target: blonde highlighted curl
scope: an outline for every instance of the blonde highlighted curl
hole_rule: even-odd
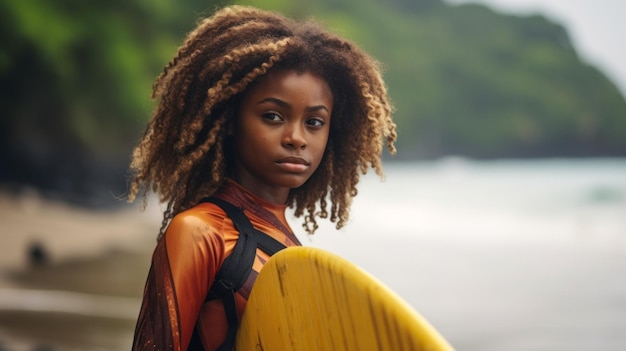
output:
[[[204,19],[187,37],[175,56],[165,67],[153,86],[153,98],[158,98],[158,105],[148,124],[144,135],[132,154],[129,202],[153,190],[167,206],[163,219],[162,233],[173,216],[197,204],[203,198],[215,194],[230,173],[232,161],[225,142],[233,126],[239,103],[248,86],[268,71],[287,68],[310,72],[324,78],[330,86],[334,100],[329,139],[324,157],[318,169],[303,186],[291,191],[288,202],[297,217],[304,217],[303,228],[312,235],[318,227],[316,218],[327,218],[341,229],[348,219],[352,198],[356,195],[359,176],[371,168],[382,177],[381,156],[384,142],[391,153],[395,153],[396,127],[391,118],[392,110],[378,62],[350,42],[325,31],[312,21],[300,23],[275,13],[248,7],[232,6],[217,11],[212,17]]]

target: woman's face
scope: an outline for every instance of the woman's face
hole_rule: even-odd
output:
[[[267,74],[259,79],[244,96],[240,107],[235,134],[235,180],[254,194],[274,203],[285,203],[290,190],[299,187],[305,183],[317,168],[322,160],[328,139],[333,102],[331,91],[326,81],[320,77],[307,72],[298,72],[294,70],[278,70]]]

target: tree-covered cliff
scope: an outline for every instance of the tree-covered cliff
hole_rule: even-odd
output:
[[[301,3],[266,0],[256,0],[255,5],[276,9],[297,16],[313,13],[338,31],[354,39],[383,62],[386,67],[386,79],[397,110],[395,116],[399,126],[399,157],[403,159],[432,158],[452,154],[478,158],[616,156],[626,156],[626,102],[616,86],[599,70],[581,60],[564,27],[541,16],[519,17],[497,13],[482,5],[450,6],[439,0],[414,0],[308,1],[304,11]]]

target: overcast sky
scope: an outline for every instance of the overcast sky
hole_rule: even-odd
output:
[[[484,3],[501,12],[516,14],[540,13],[562,24],[566,27],[575,46],[584,60],[597,66],[620,88],[622,94],[626,96],[626,0],[445,0],[449,3],[462,3],[467,2]]]

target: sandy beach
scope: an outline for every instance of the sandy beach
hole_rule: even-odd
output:
[[[18,194],[0,193],[0,298],[0,350],[33,350],[39,347],[54,350],[127,350],[132,340],[132,331],[140,302],[140,298],[159,224],[150,210],[142,213],[136,205],[114,210],[94,210],[75,207],[61,202],[42,198],[34,190]],[[42,264],[34,265],[28,257],[34,243],[43,249]]]

